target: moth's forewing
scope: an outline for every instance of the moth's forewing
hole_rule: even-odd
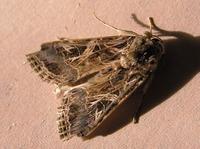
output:
[[[31,66],[35,71],[44,81],[51,82],[55,84],[60,84],[61,86],[64,84],[72,84],[83,78],[92,74],[98,72],[105,67],[109,62],[113,61],[118,58],[120,51],[129,46],[129,43],[133,42],[134,37],[126,36],[112,36],[108,37],[97,38],[85,39],[74,39],[56,41],[42,44],[40,51],[36,52],[26,55],[29,62]]]

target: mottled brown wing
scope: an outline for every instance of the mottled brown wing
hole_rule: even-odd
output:
[[[37,52],[26,55],[29,62],[32,67],[39,75],[43,80],[57,84],[61,86],[64,84],[73,84],[82,79],[98,72],[103,68],[110,64],[111,61],[118,60],[121,50],[128,48],[135,38],[131,36],[111,36],[109,37],[96,38],[86,39],[79,39],[75,40],[71,39],[67,39],[41,44],[41,50]]]
[[[62,103],[59,109],[58,123],[60,138],[67,139],[75,135],[80,136],[86,136],[92,132],[110,113],[132,93],[152,76],[153,71],[155,70],[164,50],[161,40],[155,36],[113,36],[111,37],[106,37],[89,39],[75,40],[62,40],[43,44],[40,51],[27,55],[28,60],[33,68],[43,80],[51,82],[58,85],[61,92]]]
[[[111,112],[142,84],[146,81],[150,74],[148,71],[136,65],[137,66],[127,69],[123,68],[119,65],[115,69],[112,67],[108,67],[102,70],[96,75],[85,83],[77,87],[74,87],[66,91],[63,98],[61,106],[59,108],[58,126],[60,135],[60,138],[66,140],[70,139],[73,135],[82,136],[86,136],[90,134]]]

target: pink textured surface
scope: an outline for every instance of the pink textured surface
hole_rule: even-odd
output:
[[[200,19],[200,4],[199,0],[178,0],[159,1],[155,0],[103,0],[95,2],[91,0],[36,0],[1,0],[0,7],[0,71],[0,144],[0,148],[7,149],[17,148],[22,149],[32,148],[37,149],[41,148],[94,149],[106,149],[117,148],[121,149],[132,148],[185,148],[190,149],[200,148],[200,77],[199,73],[200,43],[200,33],[199,29]],[[142,21],[147,22],[147,17],[153,16],[158,26],[169,30],[178,31],[182,31],[181,35],[182,39],[178,40],[173,38],[165,42],[167,52],[164,65],[159,70],[145,98],[145,102],[139,124],[134,124],[130,122],[131,116],[131,99],[121,106],[93,135],[90,139],[84,141],[76,136],[67,142],[60,141],[57,132],[56,117],[57,107],[59,103],[55,98],[52,92],[53,86],[43,82],[36,76],[28,65],[24,65],[25,58],[25,54],[38,50],[41,43],[54,40],[58,37],[78,38],[113,35],[118,33],[104,26],[92,16],[94,9],[98,16],[107,22],[117,27],[132,30],[141,33],[146,29],[135,23],[130,17],[131,13],[135,13]]]

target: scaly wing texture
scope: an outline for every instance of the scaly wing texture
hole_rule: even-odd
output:
[[[78,40],[66,39],[48,43],[42,44],[40,51],[26,55],[28,60],[32,67],[38,74],[43,80],[57,84],[61,86],[64,84],[68,84],[75,85],[74,83],[82,79],[98,72],[102,69],[108,65],[111,65],[113,60],[118,60],[122,49],[128,48],[135,38],[131,36],[111,36],[107,37],[88,39],[82,39]]]
[[[59,108],[58,126],[59,128],[60,138],[66,140],[70,138],[75,135],[82,136],[86,136],[92,132],[113,110],[142,84],[149,77],[148,70],[141,70],[141,68],[136,66],[129,69],[122,68],[119,64],[115,70],[113,67],[108,67],[103,69],[97,74],[92,78],[85,83],[77,87],[73,87],[65,92],[62,100],[62,104]]]
[[[150,39],[143,36],[133,37],[135,36],[113,36],[107,37],[89,39],[73,40],[62,40],[43,44],[40,51],[27,55],[28,60],[33,68],[43,80],[57,84],[61,90],[61,97],[62,99],[61,106],[59,107],[58,126],[61,139],[68,139],[75,135],[80,136],[87,136],[121,103],[150,77],[151,77],[154,69],[152,66],[157,66],[157,62],[160,57],[159,53],[160,49],[160,45],[159,40]],[[132,61],[123,61],[123,54],[125,54],[127,59]],[[125,52],[129,52],[127,56]]]

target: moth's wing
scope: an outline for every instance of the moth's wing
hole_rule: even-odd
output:
[[[149,71],[140,70],[141,68],[136,66],[129,69],[125,69],[119,66],[117,69],[113,69],[113,67],[108,67],[104,69],[98,74],[86,83],[82,84],[81,86],[75,87],[66,91],[62,101],[62,105],[59,107],[58,126],[61,139],[68,139],[75,135],[80,136],[86,136],[90,134],[108,115],[132,93],[148,79],[150,75]]]
[[[39,75],[43,80],[57,84],[61,85],[66,84],[73,83],[89,75],[94,74],[103,68],[109,63],[114,60],[119,59],[119,55],[122,49],[127,48],[133,41],[135,37],[129,36],[112,36],[108,37],[97,38],[85,39],[67,39],[41,44],[41,50],[37,52],[26,55],[27,59],[31,66]]]

